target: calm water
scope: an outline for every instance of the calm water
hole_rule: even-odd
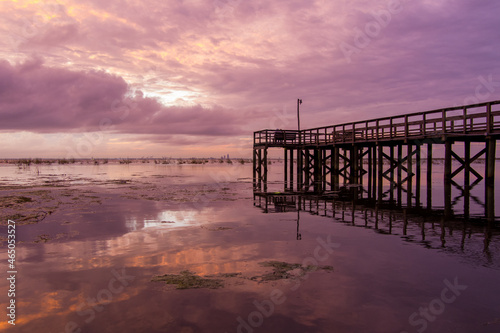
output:
[[[6,218],[18,214],[17,240],[16,327],[9,325],[4,314],[0,320],[0,329],[9,332],[365,332],[500,332],[500,262],[500,235],[498,223],[445,221],[438,216],[415,216],[398,211],[379,210],[347,203],[289,197],[268,202],[253,197],[251,164],[163,165],[145,164],[111,165],[82,165],[33,167],[24,169],[0,164],[2,202],[2,242],[0,271],[7,272]],[[187,269],[201,276],[229,273],[242,273],[225,280],[225,288],[178,290],[159,282],[150,282],[155,275],[176,274]],[[320,269],[302,274],[296,270],[289,279],[258,282],[250,278],[271,271],[258,263],[272,260],[306,265],[333,266],[333,271]],[[440,206],[442,172],[437,165],[434,171],[436,189],[433,193],[436,208]],[[278,163],[269,167],[273,175],[269,186],[279,191],[282,165]],[[4,278],[0,280],[0,305],[6,309],[8,284]],[[470,212],[478,216],[485,210],[473,200]],[[32,200],[9,205],[8,198],[21,196]],[[479,200],[484,189],[476,187]]]

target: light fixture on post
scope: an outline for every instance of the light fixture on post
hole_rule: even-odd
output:
[[[297,114],[298,128],[299,140],[299,144],[301,144],[301,140],[300,123],[300,111],[299,113],[300,108],[300,104],[302,104],[302,99],[297,99]]]

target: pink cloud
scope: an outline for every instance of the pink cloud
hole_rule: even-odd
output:
[[[221,108],[208,109],[198,105],[187,107],[166,107],[155,99],[146,97],[140,92],[131,97],[128,84],[120,77],[103,72],[91,71],[73,71],[44,66],[41,59],[37,58],[14,66],[4,61],[0,63],[0,129],[6,131],[59,132],[97,131],[104,130],[119,133],[152,134],[161,135],[179,134],[215,136],[240,134],[240,127],[244,120],[235,112]]]
[[[106,73],[93,71],[85,72],[74,72],[64,69],[45,67],[41,59],[36,58],[14,66],[5,61],[0,63],[0,82],[4,83],[0,90],[0,113],[1,117],[0,128],[4,130],[23,130],[39,132],[67,131],[84,130],[98,124],[98,119],[109,113],[114,100],[123,98],[127,90],[127,84],[123,79]]]

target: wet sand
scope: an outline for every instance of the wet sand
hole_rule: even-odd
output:
[[[58,332],[405,332],[497,332],[500,328],[500,302],[496,299],[499,292],[500,265],[497,258],[500,253],[498,225],[490,227],[488,251],[484,251],[486,226],[444,225],[446,240],[443,245],[440,225],[425,224],[427,239],[419,239],[422,219],[410,221],[410,236],[401,234],[402,218],[398,214],[391,216],[391,233],[387,232],[388,212],[375,229],[362,212],[346,209],[343,214],[332,217],[311,214],[307,211],[264,214],[252,196],[251,164],[164,165],[138,164],[121,165],[112,163],[105,165],[42,166],[20,169],[12,165],[0,165],[2,235],[1,270],[6,272],[6,220],[15,219],[18,227],[16,232],[18,277],[16,299],[18,307],[16,326],[10,326],[4,316],[0,322],[0,328],[8,332]],[[0,288],[6,295],[7,282],[2,278]],[[8,302],[2,294],[0,305],[5,308]],[[283,166],[277,163],[269,167],[279,171]],[[467,239],[462,242],[462,229],[466,230]]]

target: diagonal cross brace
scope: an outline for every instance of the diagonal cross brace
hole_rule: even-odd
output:
[[[484,178],[479,173],[470,166],[473,162],[481,156],[486,153],[486,148],[479,152],[470,159],[469,166],[469,171],[476,176],[477,179],[481,180]],[[451,150],[451,155],[459,162],[461,163],[461,166],[456,169],[451,175],[451,179],[457,175],[463,170],[464,170],[466,166],[466,162],[454,152],[452,151]]]

